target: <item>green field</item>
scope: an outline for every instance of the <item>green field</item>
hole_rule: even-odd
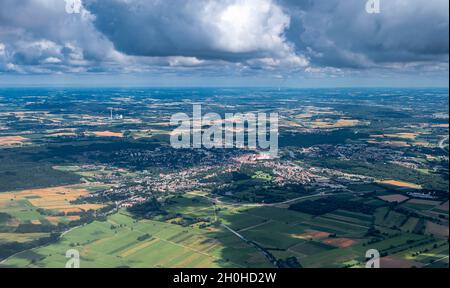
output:
[[[18,254],[4,263],[3,266],[12,267],[64,267],[67,260],[64,255],[68,249],[76,249],[80,251],[82,267],[211,267],[239,267],[248,265],[256,267],[267,266],[264,262],[247,263],[245,259],[257,255],[257,251],[230,234],[221,232],[220,239],[209,237],[219,233],[190,228],[149,220],[136,221],[124,214],[114,214],[105,222],[94,222],[67,233],[59,243]],[[139,242],[138,237],[149,234],[150,238]],[[225,245],[232,245],[235,252],[231,252]]]
[[[217,205],[217,215],[219,220],[250,240],[269,250],[276,257],[280,259],[296,257],[303,267],[359,267],[363,265],[366,251],[370,249],[377,249],[385,255],[391,255],[404,260],[425,265],[441,265],[432,261],[441,259],[449,245],[442,247],[442,241],[431,237],[412,233],[419,224],[419,219],[405,216],[386,207],[378,208],[374,216],[345,210],[338,210],[316,217],[303,213],[276,207],[225,205]],[[67,233],[57,243],[25,251],[14,256],[0,266],[7,267],[64,267],[67,260],[65,254],[68,249],[77,249],[81,254],[81,267],[251,267],[273,267],[259,250],[240,239],[227,230],[211,222],[201,230],[195,223],[181,226],[157,217],[153,220],[134,220],[124,209],[108,218],[106,222],[97,221],[77,228]],[[214,219],[214,208],[208,199],[191,194],[186,194],[182,197],[173,198],[165,208],[168,213],[185,217]],[[23,223],[42,218],[26,201],[12,201],[4,211]],[[5,233],[0,235],[8,241],[25,242],[47,236],[39,233],[15,236]],[[377,241],[366,233],[373,224],[382,232],[388,233]],[[304,236],[310,233],[323,233],[319,238],[309,239]]]

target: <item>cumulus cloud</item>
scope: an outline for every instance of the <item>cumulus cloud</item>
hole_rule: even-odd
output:
[[[258,58],[292,59],[298,64],[306,63],[306,59],[299,60],[302,56],[296,54],[295,47],[284,37],[284,31],[290,26],[290,18],[273,0],[224,0],[220,1],[200,0],[172,1],[152,0],[113,0],[109,1],[87,0],[84,5],[96,16],[94,22],[96,27],[111,40],[119,51],[129,55],[138,56],[150,56],[154,57],[175,56],[194,57],[198,59],[221,60],[235,62]]]
[[[84,9],[78,14],[68,15],[65,10],[65,2],[61,0],[25,0],[21,1],[3,0],[0,3],[0,41],[4,46],[5,61],[8,67],[18,68],[22,71],[43,72],[77,70],[88,70],[97,65],[102,65],[103,62],[119,57],[113,46],[92,24],[93,15]]]
[[[25,73],[80,72],[98,72],[137,73],[141,72],[176,73],[245,74],[271,72],[275,75],[295,73],[341,75],[370,70],[379,73],[380,69],[395,71],[433,73],[448,72],[448,18],[448,0],[381,0],[381,14],[367,14],[365,8],[366,0],[147,0],[82,0],[81,14],[67,14],[64,0],[0,0],[0,71]]]
[[[346,68],[358,68],[377,67],[394,63],[420,62],[448,62],[449,44],[448,40],[449,26],[449,2],[445,0],[431,0],[426,2],[419,0],[381,0],[381,14],[367,14],[365,8],[366,1],[356,0],[339,1],[335,0],[299,1],[299,5],[295,7],[294,1],[281,0],[288,6],[295,11],[292,16],[298,24],[291,28],[296,32],[290,34],[299,49],[305,49],[305,53],[318,65]]]

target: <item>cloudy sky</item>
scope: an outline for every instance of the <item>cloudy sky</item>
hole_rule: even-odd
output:
[[[369,14],[366,10],[366,0],[81,0],[80,13],[68,13],[65,0],[0,0],[0,85],[40,84],[83,85],[89,84],[148,85],[235,85],[254,86],[265,85],[309,87],[314,86],[448,86],[449,30],[449,0],[380,0],[381,10],[379,14]]]

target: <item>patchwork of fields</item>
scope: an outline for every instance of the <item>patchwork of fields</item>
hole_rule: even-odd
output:
[[[247,239],[255,242],[279,259],[297,257],[303,267],[364,267],[365,253],[368,249],[378,249],[384,256],[382,261],[386,266],[417,267],[426,267],[432,265],[445,265],[449,260],[444,258],[448,253],[448,233],[442,232],[442,226],[413,217],[408,217],[384,207],[378,209],[374,216],[343,210],[339,210],[316,217],[307,214],[274,207],[245,207],[220,205],[216,212],[221,222],[227,225]],[[65,234],[61,240],[57,243],[19,253],[1,264],[6,267],[64,267],[67,260],[65,254],[68,249],[77,249],[80,253],[82,267],[273,267],[261,252],[220,226],[214,225],[203,228],[193,225],[183,226],[176,224],[176,219],[166,220],[135,220],[125,210],[108,217],[106,221],[97,221],[77,228]],[[214,209],[209,202],[191,194],[173,201],[168,208],[183,213],[184,217],[215,217]],[[376,227],[385,235],[382,239],[370,236],[368,232],[372,227]],[[417,234],[419,228],[425,232]]]
[[[21,253],[6,262],[6,266],[31,267],[64,267],[67,260],[64,255],[68,249],[79,249],[83,267],[191,267],[240,267],[237,263],[221,260],[221,251],[225,248],[219,241],[209,238],[199,230],[191,228],[185,228],[175,225],[154,221],[135,221],[129,216],[122,214],[116,214],[104,222],[95,222],[76,229],[66,234],[61,241],[57,244]],[[148,234],[148,239],[139,242],[138,237]],[[231,242],[235,239],[224,239],[225,242]]]
[[[378,249],[382,258],[382,267],[448,267],[449,208],[448,193],[448,89],[311,89],[141,89],[0,89],[0,267],[65,267],[67,250],[75,249],[81,253],[81,267],[202,267],[356,268],[365,267],[367,250]],[[278,157],[270,157],[253,149],[176,149],[169,142],[176,126],[169,121],[175,113],[192,113],[193,103],[201,104],[205,113],[278,113],[280,119],[278,135]],[[197,120],[191,124],[208,127]]]

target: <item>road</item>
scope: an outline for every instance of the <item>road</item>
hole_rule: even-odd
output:
[[[335,194],[318,193],[313,195],[305,196],[292,199],[283,202],[268,204],[262,204],[263,206],[268,207],[274,207],[288,204],[296,202],[301,200],[310,199],[308,198],[322,197],[331,196]]]
[[[324,192],[312,195],[304,196],[277,203],[265,204],[249,204],[225,202],[216,197],[217,198],[209,197],[209,196],[191,192],[187,194],[194,195],[205,198],[215,205],[218,204],[223,205],[243,207],[274,207],[288,204],[296,202],[302,200],[317,197],[324,197],[336,195],[332,193],[328,194]],[[248,244],[254,247],[263,254],[270,263],[278,268],[278,261],[276,257],[272,255],[269,251],[257,243],[253,241],[248,239],[238,232],[234,230],[228,226],[222,223],[221,226]],[[340,195],[345,194],[353,194],[353,192],[346,192],[342,193],[336,193]],[[265,224],[268,223],[264,223],[254,226],[254,227]],[[240,230],[245,231],[246,229]]]
[[[9,256],[1,261],[0,264],[1,265],[6,264],[7,261],[12,258],[24,252],[34,250],[32,249],[37,249],[45,247],[51,244],[52,243],[47,243],[45,244],[31,248],[26,250],[20,251],[14,254]]]
[[[228,202],[220,200],[218,197],[215,198],[195,193],[186,193],[189,194],[194,195],[208,199],[210,202],[222,205],[230,206],[245,207],[274,207],[284,205],[311,198],[319,197],[323,197],[335,195],[335,194],[320,193],[296,198],[281,202],[275,203],[263,204],[265,203],[246,203]],[[344,194],[348,194],[346,193],[339,193],[340,195]]]
[[[449,257],[450,256],[447,256],[443,257],[430,263],[425,265],[425,267],[429,266],[434,264],[448,259]]]
[[[277,267],[278,267],[278,261],[276,257],[272,255],[269,251],[260,245],[253,241],[246,238],[242,235],[228,226],[224,224],[221,224],[222,228],[223,227],[239,238],[243,241],[250,245],[254,247],[263,254],[268,261],[273,265]]]
[[[70,230],[67,230],[62,233],[61,234],[59,237],[59,239],[61,239],[67,234],[75,230],[84,226],[84,224],[78,226],[68,229]]]

